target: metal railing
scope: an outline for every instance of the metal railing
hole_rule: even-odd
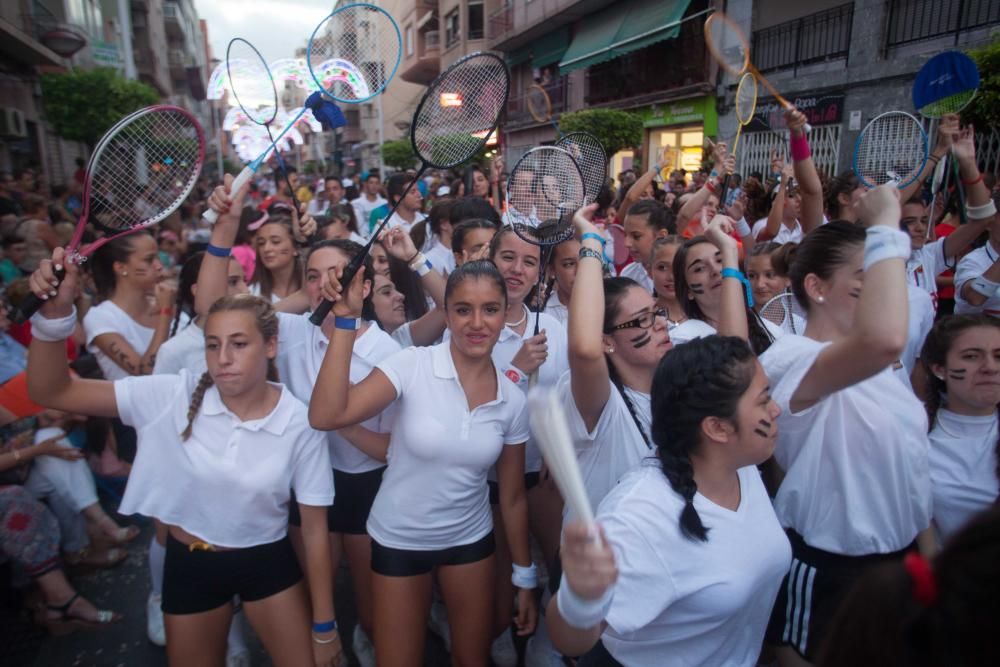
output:
[[[527,88],[518,94],[510,97],[507,106],[507,127],[519,127],[540,123],[530,113],[527,102]],[[568,98],[568,77],[560,77],[555,80],[542,86],[550,100],[553,120],[557,118],[563,112],[567,110]]]
[[[1000,3],[995,0],[889,0],[886,39],[886,49],[918,41],[954,34],[954,43],[957,44],[961,33],[973,29],[1000,23]]]
[[[822,61],[847,58],[851,40],[854,4],[849,3],[753,32],[751,50],[754,64],[761,72],[789,68],[797,70],[799,66]]]
[[[490,41],[497,40],[506,36],[513,30],[513,5],[512,0],[507,0],[504,5],[490,14],[487,23],[487,36]]]

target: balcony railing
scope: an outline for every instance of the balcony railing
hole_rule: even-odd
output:
[[[424,52],[438,50],[440,49],[440,32],[437,30],[432,30],[423,33],[424,47]]]
[[[518,94],[509,98],[507,106],[507,126],[512,127],[526,126],[540,122],[532,116],[529,110],[527,102],[528,97],[526,88]],[[542,86],[550,99],[553,119],[557,118],[562,112],[567,110],[568,94],[568,82],[566,77],[560,77],[554,81]]]
[[[487,36],[489,40],[494,41],[507,36],[513,29],[513,9],[512,0],[507,0],[503,6],[489,15],[487,23]]]
[[[1000,23],[1000,3],[995,0],[888,0],[889,8],[886,47],[889,48],[913,42],[954,34],[954,43],[958,44],[960,33],[973,29]]]
[[[849,3],[837,7],[756,31],[753,35],[751,50],[755,66],[761,71],[769,71],[787,68],[793,68],[812,63],[847,58],[851,39],[854,4]]]

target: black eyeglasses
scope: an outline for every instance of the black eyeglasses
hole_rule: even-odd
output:
[[[656,317],[667,318],[667,310],[660,308],[651,312],[644,313],[633,319],[614,326],[606,333],[632,328],[638,328],[647,329],[653,326]]]

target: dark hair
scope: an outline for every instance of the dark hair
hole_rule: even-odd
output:
[[[705,236],[696,236],[683,243],[676,253],[672,267],[674,278],[674,287],[677,299],[688,318],[706,322],[707,318],[695,299],[691,298],[686,277],[686,256],[692,247],[704,243],[712,245]],[[749,343],[754,352],[759,355],[766,351],[775,340],[761,320],[759,315],[745,303]]]
[[[454,200],[450,199],[439,199],[429,211],[428,216],[431,231],[436,235],[440,234],[441,223],[446,220],[451,221],[452,211]]]
[[[770,207],[770,197],[764,185],[759,178],[752,177],[752,175],[745,180],[742,186],[742,190],[747,199],[746,216],[748,220],[758,220],[767,217]]]
[[[807,275],[813,274],[822,280],[829,280],[836,269],[846,264],[849,255],[865,242],[866,234],[862,227],[845,221],[834,221],[817,228],[806,234],[796,248],[788,253],[792,261],[787,265],[787,275],[791,282],[791,288],[797,300],[804,310],[808,312],[810,305],[804,282]],[[782,261],[782,266],[774,265],[778,273],[784,273],[786,269]]]
[[[487,229],[491,230],[495,233],[499,226],[490,220],[486,219],[473,218],[465,220],[453,227],[452,238],[452,252],[459,255],[464,249],[465,236],[471,231],[477,229]]]
[[[410,269],[406,262],[395,257],[386,251],[389,269],[389,278],[395,287],[404,297],[404,305],[407,321],[413,321],[421,317],[428,312],[428,296],[418,275]],[[384,244],[380,241],[374,242],[385,250]]]
[[[463,171],[464,194],[467,196],[472,196],[473,188],[474,173],[478,172],[488,179],[484,170],[476,164],[473,164],[466,167]]]
[[[842,218],[842,206],[839,200],[839,195],[844,194],[852,194],[854,190],[860,186],[860,181],[857,175],[852,171],[846,171],[831,179],[828,183],[825,195],[825,203],[827,214],[830,220],[834,220]]]
[[[474,280],[484,279],[493,283],[495,287],[501,291],[503,304],[507,304],[507,294],[506,285],[502,276],[494,263],[488,260],[478,260],[468,262],[458,267],[448,277],[444,298],[446,308],[455,289],[461,284],[468,280]]]
[[[670,234],[676,234],[676,223],[674,217],[673,212],[658,201],[654,200],[641,200],[632,205],[628,211],[626,217],[637,216],[647,216],[647,224],[656,231],[665,230]]]
[[[937,592],[932,602],[924,604],[914,597],[914,578],[899,559],[872,567],[858,580],[840,605],[817,656],[817,667],[841,667],[847,665],[890,667],[975,667],[1000,664],[1000,643],[995,638],[1000,606],[1000,506],[994,505],[970,521],[947,542],[931,564],[931,572]]]
[[[765,241],[767,242],[757,243],[752,246],[749,252],[744,259],[744,272],[748,271],[749,262],[750,258],[765,256],[771,259],[773,253],[780,249],[783,245],[773,241]],[[774,267],[773,258],[772,261],[772,268]]]
[[[398,172],[390,176],[386,183],[386,189],[388,198],[389,206],[394,206],[407,190],[410,183],[414,181],[413,177],[403,172]],[[417,187],[415,183],[412,187]]]
[[[353,260],[358,254],[364,251],[364,247],[356,242],[346,239],[329,239],[316,242],[309,247],[308,254],[305,263],[308,267],[308,261],[315,252],[327,248],[333,248],[341,251],[346,255],[349,261]],[[372,289],[370,289],[368,297],[364,300],[362,307],[362,317],[367,320],[378,322],[372,300],[372,296],[374,292],[374,274],[373,263],[370,253],[365,253],[363,265],[365,270],[365,280],[372,282]]]
[[[925,406],[927,410],[929,429],[934,428],[938,411],[942,405],[942,399],[946,399],[947,390],[946,381],[937,377],[932,370],[933,365],[945,365],[948,352],[958,337],[967,330],[983,327],[1000,330],[1000,321],[993,316],[982,314],[967,314],[965,315],[951,315],[938,320],[925,338],[919,358],[926,372],[929,384],[928,391],[925,397]],[[996,476],[1000,481],[1000,437],[995,446],[997,461]],[[998,419],[1000,419],[1000,406],[998,406]]]
[[[279,155],[278,158],[281,168],[275,169],[272,175],[275,185],[279,188],[283,185],[286,178],[290,179],[291,174],[297,174],[297,169],[283,160]]]
[[[790,267],[798,248],[798,244],[794,242],[788,242],[769,253],[771,261],[772,267],[777,274],[788,279]]]
[[[340,203],[331,208],[329,218],[335,217],[346,221],[349,230],[355,233],[359,232],[358,224],[354,207],[347,203]]]
[[[272,274],[264,265],[259,250],[259,244],[254,243],[255,257],[254,271],[250,281],[250,285],[259,285],[260,295],[267,299],[271,298],[274,286]],[[293,246],[297,248],[290,218],[273,214],[260,229],[267,225],[274,224],[282,226],[288,234]],[[301,255],[293,257],[293,291],[301,289],[303,285],[304,268]]]
[[[266,213],[254,207],[244,207],[240,215],[240,221],[239,228],[235,241],[235,245],[249,245],[253,239],[253,231],[249,230],[249,226],[263,217]]]
[[[661,361],[654,376],[651,392],[652,436],[663,471],[673,490],[686,501],[679,520],[681,532],[690,540],[708,541],[708,529],[702,522],[692,502],[697,491],[691,457],[701,447],[702,421],[711,416],[731,421],[736,414],[739,401],[749,387],[753,377],[755,356],[744,340],[714,335],[688,342],[671,350]]]
[[[464,196],[455,200],[452,205],[450,222],[454,226],[470,219],[484,219],[493,223],[495,227],[501,227],[501,219],[499,213],[484,199],[476,197]]]
[[[604,278],[603,284],[604,298],[604,317],[601,330],[607,335],[612,329],[620,315],[621,303],[629,290],[635,287],[644,288],[632,279],[621,277]],[[640,435],[647,445],[651,444],[650,437],[643,425],[633,404],[624,389],[624,385],[611,357],[605,355],[609,377],[625,403],[627,408]]]
[[[4,248],[21,243],[25,243],[26,241],[25,236],[15,230],[9,233],[4,236],[1,244]]]
[[[114,290],[117,282],[117,275],[114,269],[114,262],[127,262],[133,251],[135,240],[143,235],[153,238],[151,234],[146,229],[138,232],[114,239],[105,244],[96,250],[87,264],[91,272],[98,295],[103,299],[109,298]]]
[[[192,322],[196,315],[194,308],[195,299],[192,288],[197,282],[200,269],[205,253],[201,251],[193,254],[183,263],[180,271],[175,306],[175,315],[169,334],[170,338],[176,335],[182,313],[188,315]]]
[[[505,236],[509,234],[514,234],[517,238],[521,238],[514,230],[512,226],[504,225],[495,233],[490,242],[489,247],[489,256],[490,260],[495,262],[495,257]],[[520,232],[529,236],[535,236],[534,228],[526,227]],[[532,243],[531,245],[539,250],[539,261],[541,261],[541,247]]]

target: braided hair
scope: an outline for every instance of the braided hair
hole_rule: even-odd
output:
[[[182,313],[189,316],[189,321],[193,321],[196,315],[194,308],[195,299],[192,288],[197,282],[200,269],[205,253],[201,251],[190,256],[183,264],[179,276],[179,281],[175,306],[175,315],[170,330],[169,337],[176,335]]]
[[[982,314],[948,316],[937,321],[925,339],[920,355],[920,360],[923,365],[930,384],[928,392],[924,398],[928,417],[929,428],[933,430],[937,415],[947,394],[946,380],[937,377],[931,368],[936,365],[942,366],[946,364],[947,355],[957,338],[964,332],[979,327],[1000,329],[1000,321],[991,316]],[[1000,437],[995,446],[997,461],[996,476],[1000,481]],[[1000,404],[997,408],[998,419],[1000,419]]]
[[[604,279],[604,296],[605,300],[604,317],[602,329],[606,336],[611,330],[620,315],[620,306],[629,289],[636,287],[643,289],[638,283],[631,279],[622,277],[613,277]],[[639,433],[648,447],[652,447],[651,439],[626,391],[620,376],[611,357],[606,355],[606,359],[609,377],[625,404]]]
[[[221,298],[213,304],[208,313],[208,318],[217,313],[224,312],[248,312],[254,315],[256,327],[265,341],[276,339],[278,335],[278,317],[271,303],[263,298],[248,294],[241,294]],[[206,391],[215,383],[209,372],[205,372],[201,377],[192,395],[187,415],[188,423],[182,434],[182,440],[186,441],[190,438],[194,421],[199,411]],[[274,359],[268,359],[267,380],[271,382],[279,382],[278,372]]]
[[[660,362],[654,377],[651,395],[652,433],[661,467],[670,485],[686,502],[680,516],[680,529],[687,539],[707,541],[708,528],[703,524],[694,506],[694,497],[697,490],[691,457],[701,446],[702,424],[706,418],[734,419],[740,399],[752,383],[755,367],[754,354],[745,341],[738,338],[713,335],[705,338],[696,339],[674,349]]]

